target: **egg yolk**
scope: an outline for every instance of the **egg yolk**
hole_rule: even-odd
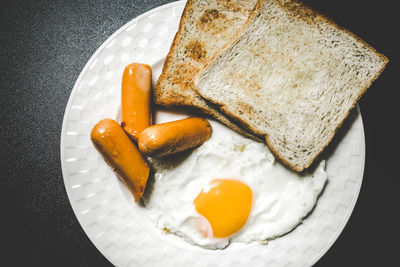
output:
[[[245,225],[251,209],[252,203],[252,192],[248,185],[236,180],[226,179],[215,179],[205,188],[204,188],[194,201],[194,205],[198,213],[205,217],[210,224],[213,231],[213,236],[217,238],[225,238],[230,236],[241,229]]]

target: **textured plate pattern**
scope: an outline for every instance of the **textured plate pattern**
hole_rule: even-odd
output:
[[[184,2],[180,1],[154,9],[131,21],[110,37],[95,53],[84,68],[73,89],[66,109],[61,136],[61,161],[66,189],[73,209],[86,234],[109,261],[118,266],[250,266],[309,266],[316,262],[334,242],[346,224],[354,207],[361,185],[364,167],[365,149],[364,134],[361,116],[358,109],[352,113],[354,118],[347,131],[342,131],[338,143],[329,155],[327,167],[329,181],[313,212],[303,223],[288,235],[269,242],[267,246],[259,244],[234,244],[224,250],[211,251],[192,246],[172,235],[164,235],[150,223],[143,214],[143,208],[133,203],[133,199],[93,147],[89,139],[90,130],[96,122],[105,117],[119,119],[120,87],[123,68],[131,62],[142,62],[152,65],[155,81],[161,71],[161,67],[177,29]]]

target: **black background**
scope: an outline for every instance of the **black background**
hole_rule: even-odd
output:
[[[0,70],[1,76],[0,181],[0,241],[2,245],[0,252],[0,265],[13,266],[107,266],[111,265],[91,243],[79,224],[68,201],[62,178],[59,147],[62,122],[67,101],[77,77],[92,54],[113,32],[140,14],[170,1],[94,0],[78,1],[0,0]],[[399,108],[397,92],[399,88],[398,39],[399,16],[394,1],[307,0],[306,3],[330,17],[340,25],[352,31],[389,58],[390,62],[386,69],[359,102],[365,128],[366,144],[366,164],[363,184],[356,207],[346,227],[336,242],[315,266],[394,266],[399,252],[399,184],[400,176],[397,170],[400,163],[398,138]]]

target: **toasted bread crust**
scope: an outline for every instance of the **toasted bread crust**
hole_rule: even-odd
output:
[[[236,44],[245,33],[250,24],[254,21],[259,14],[260,8],[265,1],[276,1],[286,12],[290,13],[297,18],[304,20],[308,23],[314,23],[317,21],[323,21],[328,23],[339,31],[343,31],[354,38],[365,48],[369,50],[380,58],[383,63],[379,70],[375,73],[374,77],[370,79],[365,87],[361,89],[355,100],[353,102],[350,109],[347,110],[343,119],[336,126],[332,134],[329,134],[326,142],[319,147],[318,153],[314,154],[312,158],[301,166],[297,166],[283,156],[281,152],[270,139],[268,133],[252,127],[249,123],[237,114],[230,112],[225,103],[213,99],[202,94],[200,90],[197,89],[199,93],[209,101],[216,105],[225,114],[242,125],[246,129],[259,135],[264,135],[266,143],[275,156],[286,165],[295,171],[300,172],[309,167],[314,161],[329,144],[358,101],[366,91],[379,76],[382,72],[388,62],[387,57],[377,52],[374,48],[370,46],[364,41],[353,33],[339,26],[330,19],[300,2],[296,0],[259,0],[241,31],[217,53],[214,56],[202,69],[195,78],[195,86],[197,87],[201,78],[208,68],[217,62],[218,60],[225,51]]]
[[[203,98],[194,90],[193,79],[195,75],[207,61],[210,55],[209,51],[205,50],[201,40],[195,40],[183,43],[185,38],[185,28],[189,22],[195,0],[188,0],[183,11],[179,27],[163,66],[162,72],[153,90],[153,100],[156,105],[169,108],[178,108],[182,110],[194,111],[210,116],[215,119],[220,121],[232,129],[245,136],[264,143],[262,138],[241,128],[223,114],[218,111],[215,107]],[[225,1],[211,1],[214,2],[222,2],[216,4],[221,6],[221,10],[215,9],[206,9],[200,18],[196,23],[198,34],[201,35],[203,30],[206,31],[210,29],[202,29],[214,20],[219,19],[225,20],[224,11],[241,12],[243,7],[235,2]],[[175,58],[181,45],[185,45],[185,64],[183,65]],[[174,83],[179,85],[174,87],[169,83],[172,78]]]
[[[179,25],[178,30],[175,35],[174,39],[171,45],[169,53],[168,53],[163,65],[162,72],[157,81],[153,91],[153,100],[155,104],[160,105],[166,107],[173,107],[174,105],[165,100],[165,97],[162,91],[161,85],[167,78],[171,74],[167,71],[172,61],[173,54],[175,50],[177,45],[180,41],[182,39],[182,35],[183,27],[187,19],[188,13],[192,5],[193,0],[188,0],[184,8]]]

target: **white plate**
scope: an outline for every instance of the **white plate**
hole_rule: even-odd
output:
[[[330,154],[327,163],[328,183],[312,213],[292,232],[265,245],[256,243],[248,245],[233,244],[224,250],[212,251],[189,245],[173,235],[163,234],[143,216],[143,209],[134,203],[130,194],[119,181],[90,142],[89,136],[92,126],[102,118],[109,117],[119,120],[120,106],[120,87],[123,68],[131,62],[142,62],[151,65],[153,69],[153,82],[158,78],[164,60],[177,29],[185,1],[179,1],[153,9],[129,22],[110,37],[93,55],[82,71],[73,89],[66,108],[61,135],[61,163],[67,193],[73,209],[82,227],[90,239],[103,255],[116,266],[281,266],[309,266],[315,263],[328,249],[340,234],[349,218],[356,202],[362,181],[365,156],[364,130],[360,113],[358,107],[352,114],[354,118],[352,123],[347,123],[349,129],[345,131],[341,130],[339,140]],[[168,114],[162,117],[158,116],[159,121],[168,118]]]

